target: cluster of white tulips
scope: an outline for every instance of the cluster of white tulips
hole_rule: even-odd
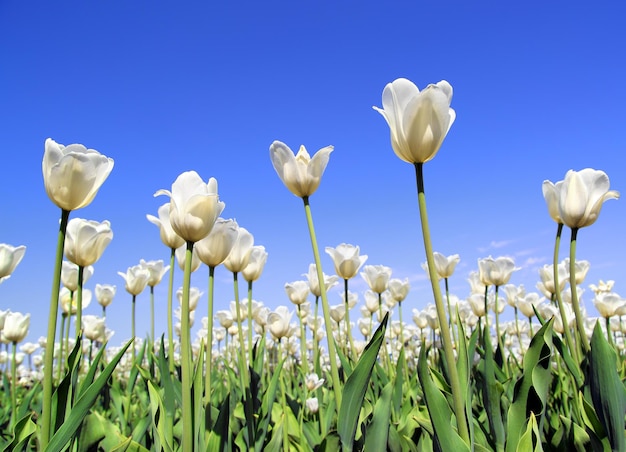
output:
[[[557,224],[554,259],[540,270],[535,292],[509,282],[517,268],[511,257],[482,258],[468,278],[469,292],[462,297],[449,292],[449,282],[461,257],[434,252],[426,212],[424,164],[436,156],[455,118],[451,86],[446,80],[419,90],[410,80],[398,79],[384,87],[380,112],[389,126],[392,148],[399,158],[414,165],[426,261],[422,265],[432,285],[432,303],[410,307],[412,321],[404,321],[402,307],[411,288],[408,279],[393,278],[390,266],[369,264],[358,246],[346,243],[324,248],[334,264],[334,275],[324,274],[309,200],[319,187],[333,147],[322,148],[311,157],[303,145],[295,154],[286,144],[275,140],[269,147],[273,167],[288,190],[303,201],[314,259],[303,279],[284,284],[286,304],[273,309],[253,299],[253,283],[261,277],[268,255],[264,246],[255,245],[253,235],[234,220],[221,218],[226,205],[219,198],[217,181],[190,170],[179,175],[169,190],[158,190],[154,195],[170,197],[148,220],[159,228],[161,241],[169,251],[170,262],[143,260],[119,274],[132,301],[132,337],[121,348],[106,345],[113,334],[106,326],[106,309],[118,295],[116,284],[96,284],[93,296],[84,286],[113,236],[110,223],[70,217],[72,212],[90,204],[113,168],[113,160],[80,144],[65,146],[46,139],[42,168],[46,192],[61,212],[47,333],[38,344],[21,343],[28,333],[30,314],[0,310],[1,353],[0,374],[10,375],[11,413],[5,426],[10,448],[58,450],[71,446],[84,451],[94,444],[78,444],[100,425],[108,425],[94,445],[164,450],[304,450],[342,448],[429,450],[472,450],[478,444],[485,450],[525,450],[523,444],[543,444],[562,437],[564,447],[596,444],[622,449],[626,398],[613,357],[626,357],[626,300],[613,291],[613,280],[589,286],[600,318],[591,317],[582,306],[583,285],[590,263],[576,259],[577,232],[597,221],[603,202],[620,197],[604,172],[596,170],[568,171],[561,182],[545,181],[542,188],[550,216]],[[150,287],[151,329],[145,342],[135,334],[135,298]],[[169,272],[166,332],[155,331],[154,289]],[[9,277],[24,256],[25,247],[0,244],[0,282]],[[214,300],[214,270],[221,265],[233,275],[233,299],[228,303]],[[191,287],[191,274],[203,264],[209,267],[208,288]],[[206,293],[208,309],[195,340],[190,334],[200,302]],[[559,246],[564,225],[571,229],[570,254],[561,260]],[[359,275],[369,287],[362,295],[350,290],[350,281]],[[82,315],[94,296],[102,309],[102,315]],[[176,263],[183,272],[183,285],[176,292],[172,284]],[[550,403],[560,412],[547,426],[537,420],[548,413]],[[551,393],[546,382],[555,366],[559,383]],[[328,290],[337,285],[343,289],[336,303],[329,301]],[[247,282],[247,296],[239,297],[239,275]],[[512,320],[503,321],[506,308],[513,309]],[[611,392],[608,382],[619,382],[617,393]],[[572,422],[560,411],[575,412]],[[75,335],[70,334],[71,319],[75,319]]]

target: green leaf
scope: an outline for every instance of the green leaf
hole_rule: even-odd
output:
[[[531,413],[530,418],[528,422],[526,430],[520,438],[517,448],[516,452],[543,452],[543,448],[541,443],[541,439],[538,428],[534,413]]]
[[[484,405],[489,423],[491,438],[495,443],[496,450],[503,450],[505,442],[505,430],[502,415],[501,399],[503,391],[502,386],[496,379],[496,363],[494,358],[492,345],[488,327],[485,326],[483,337],[484,337],[484,357],[481,364],[483,376],[483,391]]]
[[[284,357],[276,367],[265,393],[263,399],[260,416],[258,423],[258,428],[256,432],[255,450],[258,452],[262,451],[265,443],[266,437],[271,419],[272,409],[275,399],[281,371],[286,359]]]
[[[387,446],[390,426],[391,408],[391,398],[394,387],[390,381],[383,389],[380,398],[377,400],[374,408],[372,422],[367,426],[365,439],[364,452],[370,451],[373,452],[387,450]]]
[[[553,317],[542,326],[533,337],[528,350],[524,355],[523,368],[523,373],[515,384],[513,399],[508,411],[507,424],[507,437],[506,452],[513,452],[517,450],[519,442],[527,427],[531,414],[538,416],[542,415],[546,407],[547,396],[551,380],[551,368],[550,364],[551,356]]]
[[[16,452],[26,450],[30,440],[37,430],[37,425],[33,422],[31,412],[29,414],[21,418],[16,424],[13,430],[13,439],[7,444],[3,450],[3,452]]]
[[[344,386],[342,396],[342,401],[339,412],[339,417],[337,421],[338,433],[340,437],[343,450],[348,451],[352,450],[356,432],[359,417],[364,397],[370,378],[373,369],[377,359],[380,348],[384,340],[384,336],[389,314],[388,312],[365,348],[356,366],[350,375]]]
[[[462,439],[453,427],[454,421],[453,413],[444,395],[438,388],[434,382],[431,375],[426,356],[426,347],[422,347],[418,361],[418,376],[422,387],[425,400],[434,433],[433,443],[437,442],[440,451],[470,452],[468,445]],[[421,425],[421,420],[416,418]]]
[[[626,443],[624,433],[624,417],[626,413],[626,398],[625,389],[617,371],[617,358],[613,349],[606,340],[599,323],[597,321],[592,335],[588,371],[588,378],[593,405],[600,421],[603,425],[613,450],[621,451],[626,450]]]
[[[56,432],[51,439],[46,449],[46,452],[61,452],[74,436],[88,412],[96,400],[101,390],[105,385],[113,372],[118,363],[132,342],[132,339],[126,343],[105,368],[95,381],[82,395],[77,401],[69,414],[67,419]]]

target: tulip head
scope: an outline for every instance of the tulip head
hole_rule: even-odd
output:
[[[410,284],[408,278],[402,280],[395,278],[389,281],[388,285],[388,289],[390,293],[392,299],[397,302],[402,302],[407,296],[410,289]]]
[[[333,146],[328,146],[321,149],[311,158],[304,146],[301,146],[296,156],[286,144],[279,141],[274,141],[270,146],[270,156],[274,167],[279,177],[288,189],[295,195],[302,198],[307,197],[314,193],[319,186],[321,179],[329,160],[329,156],[333,149]]]
[[[15,344],[21,342],[26,337],[30,323],[30,314],[24,314],[17,312],[10,312],[6,315],[2,334],[6,340]]]
[[[265,250],[265,247],[261,245],[256,245],[258,246],[253,246],[249,258],[247,265],[243,268],[242,273],[243,276],[246,281],[249,282],[255,281],[259,279],[263,270],[267,260],[268,254]]]
[[[144,290],[147,285],[148,281],[150,277],[150,271],[143,266],[139,264],[128,268],[126,273],[120,272],[117,273],[125,280],[125,288],[131,295],[135,296],[140,294]]]
[[[160,237],[163,243],[169,248],[176,249],[184,245],[185,241],[179,236],[176,233],[172,228],[170,220],[170,203],[165,203],[158,208],[158,218],[152,215],[146,215],[147,219],[152,223],[158,226],[160,231]]]
[[[542,189],[551,218],[558,223],[563,224],[573,229],[591,225],[597,220],[603,203],[610,199],[619,199],[619,192],[609,189],[610,184],[608,176],[602,171],[587,168],[580,171],[568,171],[564,180],[555,184],[547,180],[543,182]]]
[[[254,243],[254,238],[252,234],[243,227],[238,227],[238,234],[235,242],[229,254],[223,263],[228,270],[234,273],[241,272],[248,264]]]
[[[113,159],[107,157],[92,149],[88,149],[80,144],[75,144],[64,146],[49,138],[45,141],[45,149],[42,166],[45,189],[50,199],[63,210],[70,211],[89,205],[95,197],[99,189],[110,173],[114,164]]]
[[[385,86],[382,97],[383,108],[372,107],[384,117],[390,127],[391,143],[394,151],[399,158],[410,163],[423,163],[432,159],[436,154],[456,117],[455,112],[450,106],[453,90],[450,84],[446,81],[441,81],[436,84],[428,85],[421,93],[417,86],[407,79],[400,78]]]
[[[507,284],[513,272],[519,270],[515,265],[513,259],[509,257],[500,257],[493,259],[490,255],[488,258],[480,259],[478,260],[479,270],[479,276],[482,283],[487,286],[491,285],[500,286]]]
[[[216,267],[222,263],[227,258],[233,247],[237,239],[238,233],[238,226],[235,220],[230,219],[226,220],[222,218],[218,218],[215,223],[213,228],[207,237],[197,242],[194,247],[200,260],[210,267]]]
[[[105,249],[111,241],[113,236],[109,221],[100,222],[78,218],[74,218],[68,222],[64,247],[64,253],[66,258],[71,262],[81,267],[86,267],[94,264],[98,261]]]
[[[95,295],[98,302],[101,306],[106,307],[111,304],[116,293],[116,285],[100,284],[96,284],[95,289]]]
[[[14,247],[7,244],[0,244],[0,284],[3,280],[8,279],[22,259],[26,251],[26,247],[22,245],[23,246]]]
[[[312,263],[309,265],[309,269],[308,273],[302,275],[307,277],[309,288],[312,294],[317,297],[321,297],[321,289],[317,273],[317,269],[316,264]],[[330,275],[323,274],[324,282],[324,286],[327,291],[338,283],[338,275]]]
[[[163,277],[170,267],[168,266],[164,266],[163,260],[158,260],[146,261],[142,259],[140,261],[140,265],[144,266],[150,273],[150,277],[147,284],[152,287],[153,287],[160,283]]]
[[[354,277],[367,259],[368,255],[359,255],[360,251],[359,247],[349,244],[342,243],[335,248],[330,247],[326,247],[325,251],[331,256],[335,267],[336,274],[343,279],[350,279]]]
[[[390,277],[393,270],[389,267],[381,265],[365,265],[361,274],[362,278],[365,280],[371,290],[379,294],[387,290]]]
[[[212,178],[205,184],[200,176],[194,171],[181,173],[173,184],[171,192],[166,190],[158,190],[154,196],[165,195],[170,196],[170,222],[173,230],[186,242],[197,242],[209,234],[215,222],[225,207],[224,203],[219,201],[216,178]]]
[[[289,299],[293,304],[297,305],[301,305],[306,301],[310,291],[309,285],[307,281],[300,280],[285,284],[285,290]]]
[[[72,262],[68,261],[63,261],[62,264],[61,279],[62,285],[72,292],[76,291],[78,287],[78,273],[79,269],[78,265]],[[90,265],[83,268],[83,285],[90,279],[94,272],[94,267]]]

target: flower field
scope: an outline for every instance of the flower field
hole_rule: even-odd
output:
[[[114,167],[113,160],[78,143],[66,146],[46,140],[42,168],[46,195],[61,210],[46,334],[38,344],[23,342],[28,333],[30,314],[0,310],[1,351],[0,446],[7,451],[386,451],[514,451],[626,450],[625,424],[626,408],[626,300],[613,291],[614,280],[590,285],[599,317],[591,317],[581,308],[580,295],[590,263],[575,259],[578,229],[594,226],[606,201],[620,198],[602,170],[567,171],[563,181],[542,183],[548,214],[556,226],[553,263],[540,269],[535,292],[508,282],[517,268],[511,257],[483,258],[470,278],[469,296],[463,300],[449,294],[448,286],[460,257],[434,252],[427,214],[425,181],[429,163],[437,154],[456,116],[451,106],[453,88],[446,80],[419,90],[410,80],[398,79],[384,87],[380,112],[389,126],[391,146],[399,158],[415,167],[420,226],[434,303],[419,307],[402,305],[410,290],[409,281],[391,278],[391,267],[369,264],[358,246],[346,243],[324,249],[334,262],[333,274],[322,267],[310,202],[332,157],[333,146],[324,147],[311,156],[303,145],[296,153],[280,140],[270,144],[270,160],[288,191],[302,200],[313,260],[304,279],[284,284],[291,305],[271,309],[252,299],[253,284],[261,277],[268,253],[256,244],[251,233],[231,219],[223,219],[217,179],[204,180],[195,170],[180,174],[170,188],[154,193],[169,199],[148,220],[158,227],[161,240],[170,253],[170,262],[144,261],[119,273],[132,304],[132,335],[120,348],[108,344],[107,308],[118,294],[115,286],[97,284],[93,295],[102,308],[102,316],[82,315],[93,294],[82,288],[113,237],[109,223],[76,218],[75,212],[92,203]],[[234,300],[228,309],[216,309],[214,297],[215,269],[221,265],[232,275]],[[135,336],[135,298],[146,290],[151,294],[151,333],[145,338]],[[19,269],[26,247],[0,244],[0,282]],[[168,283],[167,331],[154,331],[154,287]],[[210,269],[207,288],[191,287],[191,273],[202,264]],[[349,285],[354,278],[363,278],[369,287],[360,306]],[[183,287],[175,292],[172,280],[177,259],[183,263]],[[326,292],[335,285],[343,289],[343,303],[331,306]],[[569,255],[558,255],[564,230],[569,233]],[[195,319],[195,308],[206,300],[209,316]],[[203,326],[196,337],[190,337],[191,325],[199,320]]]

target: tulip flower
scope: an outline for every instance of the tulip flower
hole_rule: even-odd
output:
[[[611,292],[616,281],[612,280],[606,281],[600,280],[597,286],[593,284],[590,284],[589,287],[596,295],[600,293],[607,292]]]
[[[560,181],[555,184],[547,180],[543,182],[542,190],[551,216],[556,223],[561,223],[571,228],[579,228],[591,225],[597,220],[603,203],[610,199],[619,199],[619,192],[609,189],[609,178],[603,171],[587,168],[577,172],[572,170],[566,173],[565,180]]]
[[[295,195],[301,198],[307,197],[313,194],[319,186],[321,179],[329,160],[329,156],[333,149],[333,146],[328,146],[321,149],[311,158],[304,146],[301,146],[296,156],[286,144],[279,141],[274,141],[270,146],[270,156],[275,170],[282,181],[289,190]]]
[[[228,256],[223,263],[228,270],[234,273],[240,272],[247,266],[253,246],[254,238],[252,234],[242,227],[239,227],[237,238]]]
[[[291,328],[290,323],[293,313],[289,311],[286,306],[279,306],[276,310],[268,315],[267,322],[268,329],[274,338],[280,341],[284,337],[289,336]]]
[[[98,302],[103,308],[103,317],[106,312],[106,307],[111,304],[116,293],[116,285],[100,284],[96,284],[95,289],[95,295]]]
[[[45,188],[49,197],[57,206],[66,211],[71,211],[87,206],[92,202],[101,186],[109,175],[114,165],[113,159],[107,157],[92,149],[88,149],[80,144],[73,144],[66,146],[57,143],[49,137],[45,143],[45,149],[42,167]]]
[[[556,288],[554,282],[554,269],[553,265],[545,265],[539,268],[539,274],[541,281],[537,283],[537,287],[547,298],[551,298],[556,292]],[[569,276],[569,265],[564,261],[557,265],[557,277],[559,285],[559,291],[563,291],[568,280]]]
[[[183,245],[175,250],[175,257],[177,262],[180,269],[184,271],[185,266],[187,249],[187,245],[183,244]],[[191,255],[191,263],[190,270],[192,273],[198,270],[203,262],[199,258],[196,248],[195,243]]]
[[[393,270],[389,267],[381,265],[368,265],[363,267],[363,272],[360,273],[362,277],[366,282],[371,290],[379,294],[387,290],[390,277]]]
[[[299,280],[294,282],[285,284],[285,290],[289,299],[292,303],[296,305],[300,305],[304,303],[307,299],[310,290],[309,285],[306,281]]]
[[[169,266],[164,266],[163,260],[158,260],[146,261],[140,258],[140,265],[147,269],[150,274],[147,284],[148,286],[153,287],[159,284],[165,274],[169,270]]]
[[[460,258],[458,254],[451,255],[446,257],[446,256],[438,252],[434,252],[433,255],[434,258],[436,271],[439,278],[442,279],[450,278],[454,271],[456,266],[460,260]],[[428,266],[427,261],[421,265],[428,274]]]
[[[67,261],[63,261],[62,266],[61,277],[61,281],[66,288],[72,292],[77,291],[78,287],[78,280],[79,266],[71,262]],[[84,284],[90,279],[94,272],[94,268],[90,265],[83,269],[82,282]]]
[[[145,288],[150,278],[150,271],[142,265],[135,265],[127,269],[126,273],[118,272],[118,274],[125,280],[125,289],[133,296],[139,295]]]
[[[5,316],[4,326],[2,330],[2,334],[7,341],[16,344],[22,341],[27,336],[30,323],[30,314],[25,315],[19,312],[10,312]]]
[[[200,297],[204,294],[196,287],[191,287],[189,290],[189,310],[194,311],[198,304]],[[176,295],[180,305],[182,305],[183,291],[182,287],[177,290]]]
[[[83,315],[84,331],[84,335],[86,339],[93,341],[106,342],[106,337],[105,330],[106,330],[104,318],[91,315]]]
[[[397,302],[402,302],[406,297],[410,289],[410,284],[408,278],[401,280],[396,278],[389,280],[388,289],[391,295],[391,298]]]
[[[372,107],[383,116],[389,125],[393,150],[400,159],[410,163],[423,163],[432,159],[436,154],[455,119],[455,111],[450,106],[453,90],[451,85],[446,81],[441,81],[436,84],[428,85],[421,93],[417,86],[407,79],[401,78],[386,85],[383,91],[382,100],[383,108]]]
[[[334,248],[330,247],[326,247],[325,252],[331,256],[335,267],[336,274],[341,278],[345,280],[353,278],[357,273],[368,257],[367,255],[360,255],[360,250],[358,246],[343,243]]]
[[[308,273],[302,275],[307,277],[309,288],[312,294],[317,297],[321,297],[321,291],[317,273],[316,265],[312,262],[309,266],[309,270]],[[334,275],[330,276],[323,273],[324,282],[324,286],[327,291],[338,283],[338,276]]]
[[[184,241],[172,228],[170,220],[170,203],[165,203],[158,208],[158,218],[152,215],[146,215],[147,219],[152,223],[158,226],[160,231],[160,237],[165,246],[172,249],[176,249],[184,245]]]
[[[257,246],[253,246],[251,251],[247,265],[243,268],[241,272],[245,280],[249,282],[255,281],[259,279],[264,267],[267,260],[268,254],[265,250],[265,246],[258,245]]]
[[[80,267],[85,267],[95,264],[113,238],[113,233],[110,227],[110,222],[106,221],[100,222],[78,218],[74,218],[68,222],[64,247],[64,253],[66,258]]]
[[[26,251],[26,247],[22,245],[23,246],[14,247],[10,245],[2,243],[0,246],[0,283],[6,279],[8,279],[22,259]]]
[[[487,286],[491,285],[500,286],[507,284],[513,272],[519,270],[515,265],[513,259],[508,257],[500,257],[493,259],[490,255],[488,258],[480,259],[478,260],[479,272],[479,276],[482,283]]]
[[[225,206],[223,202],[219,201],[217,182],[215,178],[209,179],[208,183],[204,183],[200,176],[194,171],[181,173],[173,184],[171,191],[161,189],[156,192],[154,196],[165,195],[170,196],[170,222],[173,230],[185,241],[195,243],[208,235]]]
[[[231,251],[236,241],[238,234],[238,226],[235,220],[230,219],[226,220],[222,218],[218,218],[215,223],[213,228],[209,234],[204,238],[196,243],[194,247],[197,253],[199,259],[209,267],[216,267],[224,262]]]

